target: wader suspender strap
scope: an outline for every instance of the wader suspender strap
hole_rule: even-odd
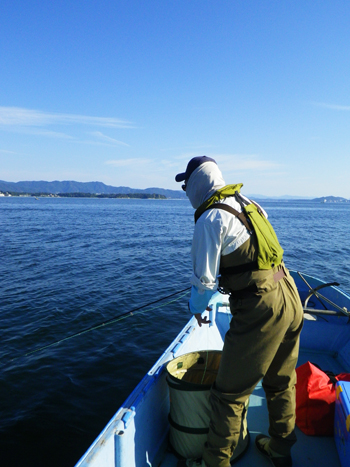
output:
[[[249,224],[244,212],[239,213],[239,212],[230,206],[220,203],[215,203],[202,212],[212,209],[221,209],[226,211],[232,214],[238,218],[247,229],[250,234],[254,233],[253,232],[252,228]],[[241,273],[259,269],[257,261],[253,262],[244,264],[230,267],[226,268],[220,268],[220,274],[225,275],[229,275]]]
[[[249,224],[247,219],[244,213],[242,212],[240,213],[236,210],[230,206],[225,204],[219,203],[215,203],[205,210],[209,210],[214,208],[217,209],[221,209],[226,211],[232,214],[238,218],[247,229],[250,234],[252,233],[252,228]]]

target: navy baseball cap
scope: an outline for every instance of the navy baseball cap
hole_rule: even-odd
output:
[[[190,176],[194,171],[196,169],[202,164],[206,162],[213,162],[216,164],[215,160],[209,157],[205,156],[199,156],[191,159],[188,164],[185,172],[177,174],[175,178],[176,182],[182,182],[180,181],[188,180]]]

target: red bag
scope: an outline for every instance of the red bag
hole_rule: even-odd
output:
[[[336,375],[330,372],[325,372],[310,362],[307,362],[296,369],[297,376],[296,393],[296,424],[302,432],[308,435],[323,436],[333,436],[334,426],[335,398],[335,385],[337,381],[350,381],[350,373],[343,373]]]

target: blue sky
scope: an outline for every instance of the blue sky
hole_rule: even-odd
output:
[[[217,161],[227,183],[244,182],[244,192],[267,195],[338,196],[350,197],[350,5],[349,1],[299,0],[288,1],[238,0],[223,1],[187,0],[87,0],[54,1],[2,0],[0,10],[0,179],[8,181],[33,180],[59,180],[100,181],[113,186],[180,188],[174,180],[175,174],[184,170],[190,157],[206,154]]]

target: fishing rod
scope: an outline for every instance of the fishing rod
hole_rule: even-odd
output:
[[[12,362],[20,358],[25,357],[44,350],[59,344],[65,341],[69,340],[87,333],[112,324],[133,315],[144,313],[147,311],[151,311],[152,309],[144,311],[139,311],[141,310],[155,304],[179,294],[186,292],[181,296],[176,299],[166,303],[156,308],[160,308],[180,299],[187,295],[191,287],[187,287],[187,288],[173,293],[154,301],[133,309],[129,311],[113,317],[105,321],[92,326],[77,332],[71,335],[56,341],[52,343],[33,350],[14,358],[10,359],[9,362]],[[2,366],[5,363],[0,363]]]

